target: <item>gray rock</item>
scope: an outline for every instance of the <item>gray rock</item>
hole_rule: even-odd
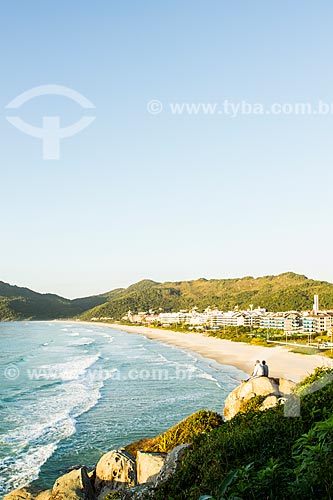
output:
[[[119,497],[119,500],[149,500],[152,496],[155,489],[151,484],[145,484],[130,488],[127,490],[122,491]]]
[[[36,500],[51,500],[52,490],[50,489],[48,490],[46,490],[39,494],[36,498]]]
[[[280,378],[279,381],[279,391],[282,396],[292,394],[296,387],[296,383],[287,379]]]
[[[164,464],[161,470],[154,481],[154,485],[157,486],[162,483],[166,481],[179,469],[184,458],[187,452],[192,446],[191,444],[183,444],[176,447],[168,454]]]
[[[226,399],[224,410],[224,416],[226,420],[229,420],[235,416],[241,408],[243,403],[256,396],[264,396],[265,400],[261,406],[262,411],[263,410],[270,408],[279,404],[278,398],[280,398],[291,393],[296,386],[295,382],[281,378],[280,379],[268,377],[257,377],[243,383],[231,392]],[[267,403],[264,402],[268,399]]]
[[[260,410],[262,411],[272,408],[278,405],[279,403],[279,399],[277,398],[278,397],[273,395],[271,396],[267,396],[262,404],[261,403]]]
[[[180,445],[173,449],[167,456],[163,466],[160,472],[152,482],[130,488],[119,493],[119,500],[150,500],[152,497],[157,486],[158,486],[170,478],[179,468],[186,454],[187,450],[191,448],[191,444],[183,444],[185,445]]]
[[[51,496],[51,490],[42,491],[38,488],[32,486],[28,486],[23,488],[15,490],[4,497],[4,500],[49,500]]]
[[[58,478],[55,483],[52,490],[52,494],[49,500],[94,500],[95,496],[93,490],[86,468],[82,467],[81,469],[77,469],[70,472]]]
[[[109,493],[118,491],[136,485],[136,464],[133,456],[132,456],[124,450],[112,450],[101,457],[96,467],[95,489],[99,499],[103,499]]]
[[[137,475],[137,480],[138,484],[143,484],[147,482],[151,482],[157,475],[161,470],[166,460],[167,455],[168,454],[164,453],[142,452],[138,451],[136,459]]]

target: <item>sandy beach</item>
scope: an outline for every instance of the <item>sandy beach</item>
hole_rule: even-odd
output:
[[[283,377],[298,382],[304,378],[318,366],[326,366],[333,367],[333,360],[321,355],[303,355],[290,352],[284,347],[279,346],[271,347],[254,346],[243,343],[229,341],[207,336],[200,333],[185,333],[151,328],[140,326],[131,326],[105,323],[89,322],[90,324],[99,325],[132,333],[145,335],[147,338],[176,346],[193,351],[203,356],[214,360],[222,364],[231,365],[249,374],[251,373],[256,359],[262,360],[266,360],[272,377]]]

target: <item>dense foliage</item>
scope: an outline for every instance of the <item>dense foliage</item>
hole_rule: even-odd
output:
[[[69,318],[80,314],[84,311],[104,302],[106,299],[101,296],[83,298],[81,299],[69,300],[53,294],[40,294],[25,288],[10,285],[6,283],[0,282],[0,320],[4,321],[28,319],[42,320],[46,320],[58,318]]]
[[[106,317],[116,319],[120,319],[129,309],[133,312],[146,311],[150,309],[157,311],[161,309],[166,312],[197,307],[202,310],[209,306],[215,306],[223,310],[230,310],[237,306],[246,309],[252,304],[266,308],[271,311],[292,310],[304,310],[311,309],[315,292],[320,295],[321,307],[326,308],[333,307],[333,284],[309,279],[304,276],[291,273],[287,273],[276,276],[268,276],[259,278],[247,277],[239,279],[212,280],[200,279],[192,281],[157,283],[146,279],[126,289],[119,289],[106,295],[107,302],[83,314],[81,318],[86,319]]]
[[[215,306],[220,309],[225,310],[234,309],[236,305],[247,310],[250,304],[263,307],[272,311],[287,310],[304,310],[312,308],[313,296],[316,293],[320,294],[321,307],[326,308],[333,307],[333,284],[326,282],[310,280],[304,276],[291,273],[287,273],[276,276],[268,276],[259,278],[247,277],[239,279],[201,279],[190,281],[158,283],[150,280],[144,280],[125,289],[116,289],[102,295],[72,300],[67,299],[51,294],[39,294],[28,289],[12,286],[0,281],[0,320],[25,319],[44,319],[67,318],[78,316],[85,321],[94,318],[109,318],[115,320],[120,320],[129,309],[133,312],[146,311],[150,309],[157,311],[177,311],[181,309],[189,309],[196,306],[200,311],[209,306]]]
[[[305,499],[314,500],[319,498],[328,499],[333,498],[333,386],[331,369],[323,387],[315,392],[311,392],[313,385],[328,370],[318,369],[316,373],[303,382],[300,392],[301,396],[301,413],[299,417],[284,417],[283,405],[260,413],[253,405],[248,407],[246,412],[238,415],[209,433],[197,437],[193,443],[193,450],[188,452],[179,472],[157,490],[154,495],[154,500],[193,500],[213,498],[217,500],[256,499]]]
[[[223,423],[223,417],[214,411],[201,410],[183,420],[162,434],[152,438],[146,438],[131,444],[126,447],[126,450],[135,456],[137,451],[164,452],[168,452],[180,444],[191,443],[196,436],[209,432]]]

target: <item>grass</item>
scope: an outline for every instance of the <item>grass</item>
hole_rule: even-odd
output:
[[[191,443],[196,436],[206,434],[215,428],[221,426],[223,423],[223,417],[214,411],[200,410],[174,426],[161,435],[151,438],[145,438],[135,442],[125,447],[126,451],[136,456],[137,451],[164,452],[168,452],[180,444]]]
[[[306,355],[324,354],[322,353],[324,352],[317,349],[306,347],[293,347],[292,349],[288,349],[289,351],[289,352]],[[287,345],[286,347],[288,347]]]
[[[333,498],[333,382],[327,382],[324,387],[309,394],[309,388],[326,374],[332,374],[332,370],[319,368],[300,384],[301,412],[299,417],[284,417],[283,405],[261,412],[256,409],[261,400],[255,401],[232,419],[209,432],[194,438],[192,451],[188,452],[179,471],[168,481],[159,487],[152,496],[152,500],[198,500],[201,496],[218,500],[273,500],[277,499],[312,500]]]

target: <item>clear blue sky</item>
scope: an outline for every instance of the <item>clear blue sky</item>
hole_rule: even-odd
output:
[[[333,116],[207,116],[174,116],[166,110],[155,117],[147,112],[146,103],[157,98],[166,106],[168,102],[220,102],[224,100],[269,103],[333,101],[332,38],[333,5],[329,0],[235,1],[217,0],[121,1],[60,0],[56,2],[13,0],[3,3],[0,23],[1,69],[1,229],[0,280],[71,297],[101,292],[148,277],[157,281],[273,274],[290,270],[333,282],[332,247]],[[80,92],[95,104],[95,122],[83,132],[62,142],[60,161],[42,161],[40,141],[19,132],[7,122],[5,106],[21,92],[43,84],[65,85]],[[42,115],[58,114],[65,125],[77,120],[86,112],[66,98],[41,96],[25,104],[17,113],[28,122],[40,124]]]

